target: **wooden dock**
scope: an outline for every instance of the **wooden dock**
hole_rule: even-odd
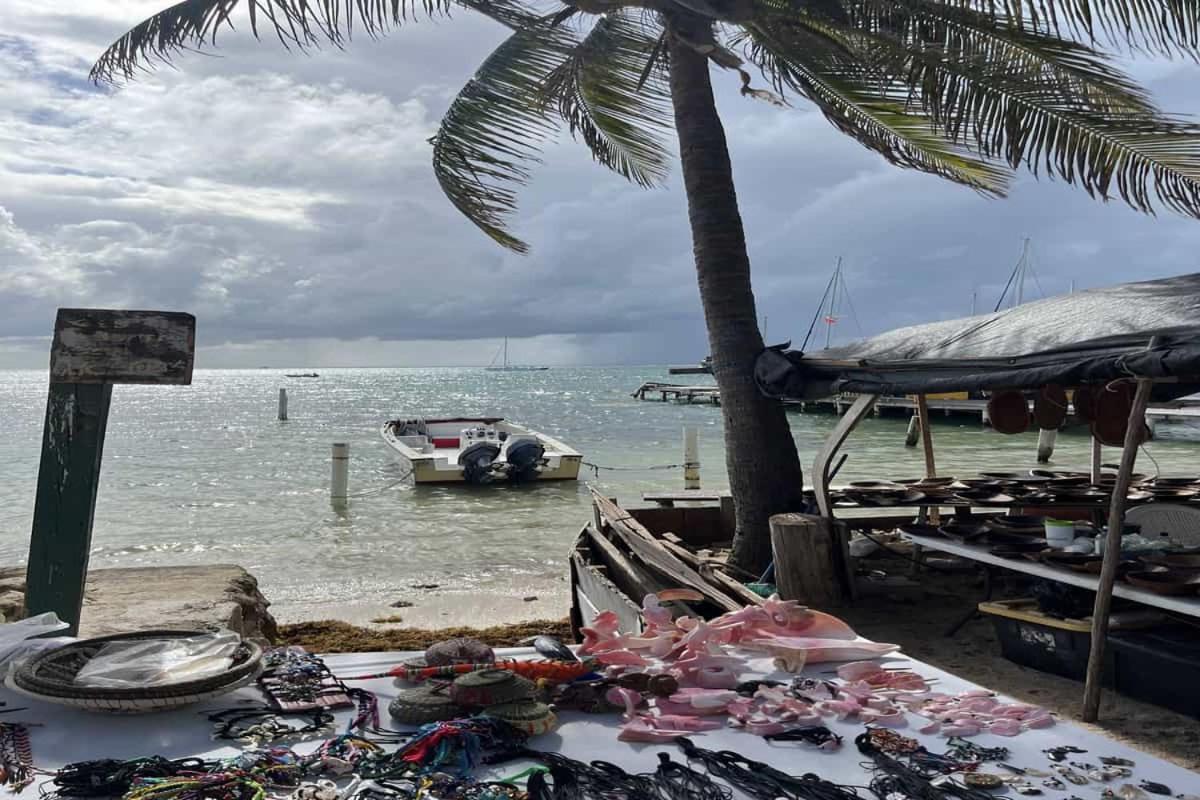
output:
[[[658,399],[662,402],[670,401],[691,404],[697,401],[720,405],[720,393],[718,387],[711,385],[704,385],[694,386],[648,381],[634,391],[630,396],[640,400],[655,399],[653,395],[658,395]]]
[[[636,399],[687,404],[702,403],[720,406],[720,390],[714,385],[691,385],[646,381],[630,395]],[[940,413],[945,417],[968,416],[979,419],[982,425],[990,426],[986,399],[959,399],[930,397],[927,402],[930,413]],[[1176,407],[1149,407],[1146,413],[1147,421],[1153,431],[1159,422],[1200,421],[1200,406],[1187,405]],[[856,395],[848,394],[808,401],[787,401],[788,405],[803,412],[809,411],[841,414],[854,400]],[[877,399],[872,413],[877,416],[916,411],[916,398],[905,396],[882,396]]]

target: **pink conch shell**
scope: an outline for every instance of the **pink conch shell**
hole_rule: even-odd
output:
[[[721,721],[692,716],[678,715],[664,715],[656,717],[650,716],[643,717],[649,725],[656,728],[692,731],[701,731],[716,730],[726,726]]]
[[[632,742],[666,743],[675,741],[678,737],[687,735],[690,731],[680,730],[659,729],[652,727],[639,717],[623,724],[617,737],[619,741]]]
[[[610,650],[612,651],[602,652],[595,655],[596,659],[601,663],[607,665],[632,666],[647,666],[650,662],[639,655],[629,650]]]
[[[674,628],[673,616],[670,610],[660,605],[660,597],[653,594],[648,594],[643,598],[642,614],[647,624],[648,629],[652,631],[666,630]]]
[[[613,638],[618,635],[620,620],[614,611],[603,611],[593,620],[592,625],[581,628],[581,632],[584,636],[584,642],[579,651],[585,654],[590,654],[597,643]]]
[[[685,702],[675,702],[659,698],[654,700],[654,705],[662,715],[704,716],[721,715],[726,713],[726,706],[702,707],[697,707]]]
[[[623,706],[625,710],[623,716],[627,720],[632,719],[635,715],[635,710],[642,701],[642,697],[638,692],[621,687],[614,686],[607,691],[604,698],[610,703],[614,705]]]
[[[701,688],[685,688],[677,691],[668,698],[670,702],[690,705],[695,708],[724,708],[739,698],[736,692],[730,690]]]
[[[999,736],[1004,736],[1008,737],[1018,735],[1022,730],[1022,726],[1019,721],[1011,719],[997,719],[988,724],[986,728],[989,733]]]
[[[702,668],[694,673],[695,682],[702,688],[715,689],[733,689],[739,683],[737,673],[727,667],[720,666]]]
[[[932,721],[917,729],[919,733],[930,735],[938,733],[941,727],[940,723],[936,721]]]
[[[884,711],[872,709],[863,709],[859,714],[859,718],[863,723],[891,728],[904,727],[906,719],[903,711],[896,709],[889,711]]]
[[[847,642],[843,640],[769,635],[761,635],[756,638],[742,641],[741,646],[747,648],[767,651],[775,655],[782,650],[789,652],[798,658],[803,654],[809,664],[839,661],[850,661],[872,658],[898,651],[899,645],[866,641]]]

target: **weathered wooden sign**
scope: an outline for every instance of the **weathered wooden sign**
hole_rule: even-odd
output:
[[[112,387],[116,383],[155,384],[190,384],[194,363],[195,319],[190,313],[85,309],[59,309],[50,353],[50,382],[27,573],[26,611],[31,614],[53,611],[77,633],[88,569],[95,504]]]

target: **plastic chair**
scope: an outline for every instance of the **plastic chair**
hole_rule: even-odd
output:
[[[1125,519],[1127,523],[1140,525],[1142,535],[1148,538],[1153,538],[1165,532],[1175,544],[1187,547],[1200,546],[1200,508],[1176,504],[1161,504],[1155,503],[1130,509],[1126,514]]]

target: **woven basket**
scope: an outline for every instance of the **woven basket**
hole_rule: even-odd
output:
[[[251,642],[242,642],[234,656],[234,662],[230,668],[217,675],[160,686],[132,689],[121,689],[79,686],[73,682],[76,675],[106,644],[154,639],[186,638],[205,635],[208,631],[165,631],[157,630],[101,637],[75,642],[32,658],[19,667],[8,682],[10,687],[36,699],[88,710],[122,713],[142,713],[176,708],[225,694],[253,681],[261,669],[262,650]]]

